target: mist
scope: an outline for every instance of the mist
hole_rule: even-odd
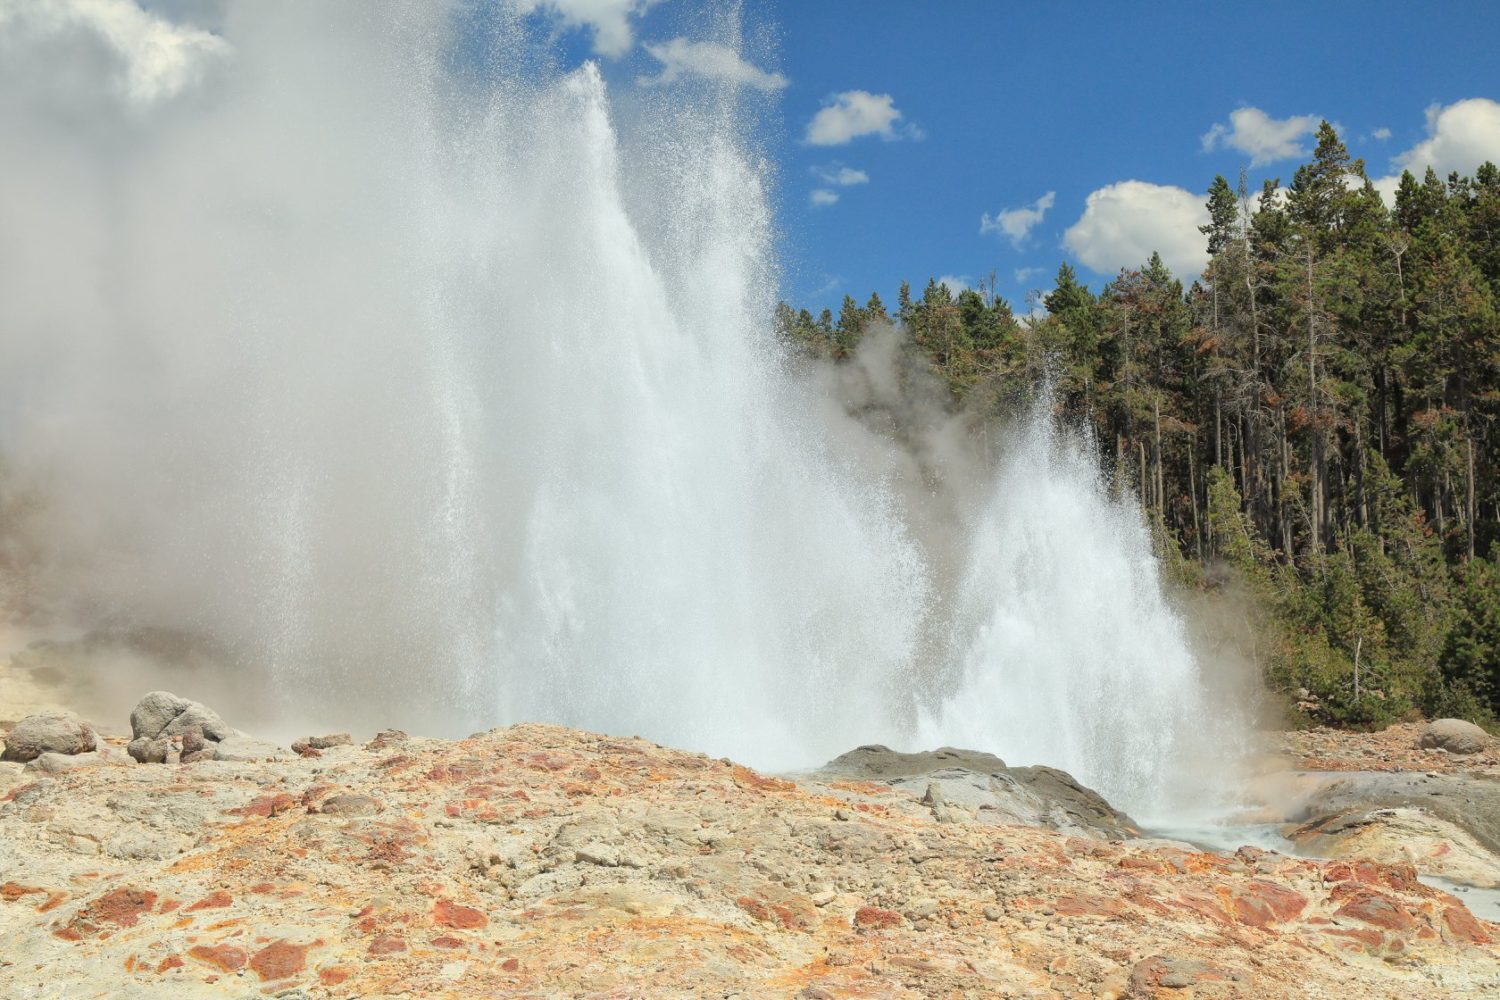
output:
[[[1222,718],[1213,753],[1232,754],[1242,723],[1211,693],[1179,608],[1166,595],[1138,506],[1108,490],[1088,444],[1057,425],[1044,401],[985,433],[903,355],[899,330],[877,330],[846,366],[801,363],[769,334],[778,284],[770,173],[755,138],[764,98],[704,82],[614,94],[595,65],[565,71],[506,6],[244,3],[153,10],[120,1],[0,5],[0,452],[10,504],[11,614],[80,631],[162,629],[203,643],[180,693],[234,692],[237,724],[274,731],[394,725],[446,736],[528,718],[631,734],[781,768],[811,765],[861,743],[959,744],[1071,769],[1129,808],[1158,809],[1204,752],[1201,719]],[[706,26],[738,45],[736,23]]]

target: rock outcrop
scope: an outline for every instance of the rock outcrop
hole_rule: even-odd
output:
[[[850,775],[795,783],[705,756],[547,726],[523,725],[450,742],[411,737],[324,748],[316,758],[22,774],[0,798],[0,994],[80,998],[633,996],[850,997],[1008,996],[1161,997],[1484,997],[1500,992],[1500,928],[1478,920],[1454,897],[1418,883],[1409,865],[1295,859],[1249,848],[1228,856],[1141,842],[1117,842],[971,818],[962,807],[945,823],[909,789]]]
[[[94,751],[98,744],[95,731],[88,723],[70,714],[39,714],[21,719],[4,737],[4,751],[0,755],[0,760],[25,763],[47,754],[75,755]]]
[[[130,716],[132,735],[128,748],[129,755],[141,763],[191,763],[202,760],[249,761],[286,758],[287,754],[282,748],[249,736],[229,726],[215,711],[200,703],[163,691],[148,693],[137,703]]]
[[[1424,726],[1419,737],[1419,747],[1426,749],[1440,749],[1450,753],[1467,755],[1480,753],[1487,749],[1491,740],[1489,734],[1479,726],[1463,720],[1448,718],[1433,721]]]
[[[961,817],[972,821],[1042,826],[1078,835],[1120,839],[1140,836],[1139,828],[1127,815],[1113,808],[1104,798],[1059,769],[1042,766],[1011,767],[993,754],[946,747],[927,752],[901,753],[880,745],[864,745],[803,776],[811,780],[858,779],[877,782],[916,794],[940,821],[952,821]]]

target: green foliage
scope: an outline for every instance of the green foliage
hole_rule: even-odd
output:
[[[1268,177],[1254,200],[1219,175],[1207,189],[1208,224],[1200,227],[1211,257],[1199,280],[1185,290],[1156,254],[1092,292],[1065,262],[1044,302],[1047,315],[1018,322],[1008,302],[982,288],[957,294],[931,280],[917,298],[903,282],[894,319],[911,347],[950,388],[953,405],[982,414],[1050,379],[1068,417],[1090,424],[1104,467],[1145,505],[1166,573],[1184,586],[1243,586],[1263,649],[1256,652],[1269,685],[1319,721],[1374,726],[1417,709],[1489,718],[1500,712],[1500,576],[1493,562],[1500,538],[1500,168],[1484,163],[1472,177],[1403,174],[1389,211],[1332,126],[1323,122],[1311,162],[1299,167],[1285,193]],[[783,336],[811,354],[842,361],[856,351],[863,329],[886,311],[874,295],[863,309],[846,297],[837,321],[782,306],[776,323]]]

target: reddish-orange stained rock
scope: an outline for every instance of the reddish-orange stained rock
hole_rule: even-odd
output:
[[[1372,891],[1362,891],[1354,894],[1334,913],[1334,917],[1348,917],[1379,927],[1397,931],[1406,931],[1415,927],[1415,921],[1409,911],[1390,898]]]
[[[28,894],[44,894],[46,890],[35,887],[24,886],[12,881],[6,881],[0,888],[0,898],[7,902],[13,902]]]
[[[903,918],[896,912],[872,906],[863,906],[856,911],[853,922],[856,927],[875,929],[897,927],[902,924]]]
[[[769,907],[761,900],[746,896],[741,896],[736,901],[736,905],[754,919],[769,922],[773,920],[773,916]]]
[[[439,900],[434,905],[432,915],[434,922],[439,926],[460,929],[474,929],[486,927],[489,922],[488,917],[478,910],[458,904],[448,900]]]
[[[244,950],[231,945],[223,944],[213,946],[201,945],[191,948],[188,953],[190,957],[220,969],[225,972],[234,972],[244,967],[248,957]]]
[[[185,964],[180,956],[174,954],[168,956],[159,963],[155,971],[159,975],[163,974],[171,969],[182,968]]]
[[[233,897],[228,893],[222,890],[216,890],[197,902],[187,907],[186,911],[191,912],[214,908],[226,908],[233,904]]]
[[[298,799],[287,793],[279,793],[257,797],[245,806],[229,810],[229,814],[267,818],[284,813],[296,807],[300,804]]]
[[[334,986],[344,982],[351,976],[351,971],[342,967],[334,966],[320,970],[318,976],[321,983],[326,986]]]
[[[1469,910],[1462,906],[1447,906],[1443,912],[1443,923],[1452,936],[1460,940],[1476,944],[1489,944],[1492,940]]]
[[[94,922],[109,922],[121,927],[134,927],[141,914],[152,909],[158,897],[154,892],[123,888],[112,891],[91,903],[81,915]]]
[[[1184,892],[1178,899],[1170,901],[1172,905],[1178,906],[1196,913],[1218,923],[1229,924],[1231,919],[1220,899],[1202,894],[1189,892]]]
[[[502,970],[509,972],[514,972],[519,970],[520,964],[518,959],[512,957],[503,962],[501,965]]]
[[[276,941],[257,952],[250,958],[249,965],[260,977],[262,981],[284,979],[302,971],[306,964],[306,956],[309,946],[303,945],[292,945],[284,941]]]
[[[1081,893],[1058,897],[1054,904],[1054,908],[1061,915],[1090,915],[1112,917],[1118,917],[1126,914],[1126,907],[1120,899],[1087,893]]]
[[[407,951],[407,943],[403,938],[393,935],[382,935],[375,938],[369,946],[368,951],[370,955],[381,955]]]
[[[1309,902],[1301,892],[1271,882],[1262,880],[1252,880],[1249,884],[1248,896],[1268,907],[1273,918],[1279,922],[1287,922],[1294,919],[1303,912]]]
[[[1354,950],[1378,951],[1385,939],[1378,931],[1358,929],[1328,929],[1321,932],[1328,935],[1351,939],[1365,946]]]
[[[446,949],[454,949],[464,947],[464,941],[455,937],[444,935],[431,940],[430,944],[434,947]]]
[[[1400,891],[1424,891],[1417,878],[1414,867],[1408,864],[1385,864],[1363,859],[1348,861],[1334,861],[1324,865],[1324,882],[1355,882],[1372,886],[1383,886]]]

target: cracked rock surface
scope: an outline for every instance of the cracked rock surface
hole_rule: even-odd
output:
[[[1500,995],[1500,927],[1476,919],[1455,897],[1420,884],[1409,866],[1360,860],[1309,861],[1246,848],[1231,856],[980,819],[961,808],[942,819],[920,790],[848,775],[793,782],[694,754],[549,726],[519,725],[452,742],[388,733],[366,745],[335,745],[289,760],[86,767],[49,774],[0,765],[0,995],[10,997],[780,997],[1479,997]]]

